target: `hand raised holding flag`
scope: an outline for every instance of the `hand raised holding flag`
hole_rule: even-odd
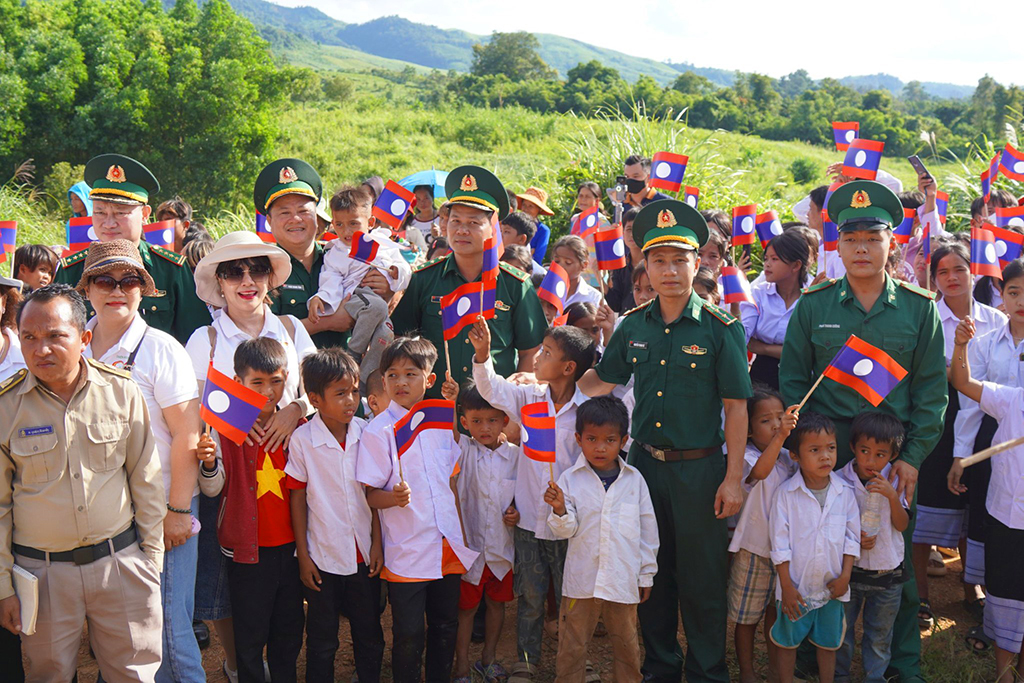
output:
[[[564,493],[555,481],[550,481],[544,495],[544,501],[551,506],[554,513],[559,516],[564,516],[567,512],[565,502]]]
[[[411,490],[407,482],[402,480],[392,488],[392,492],[395,506],[400,507],[407,507],[411,501]]]

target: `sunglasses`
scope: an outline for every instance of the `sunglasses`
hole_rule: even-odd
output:
[[[120,287],[122,292],[127,293],[140,290],[144,285],[144,281],[139,275],[127,275],[119,280],[114,279],[111,275],[97,275],[91,279],[91,284],[104,293],[111,293],[116,288]]]
[[[269,279],[272,272],[270,268],[259,266],[251,268],[246,268],[239,266],[231,266],[217,273],[217,278],[232,284],[238,284],[243,281],[247,273],[254,282],[259,284],[266,283]]]

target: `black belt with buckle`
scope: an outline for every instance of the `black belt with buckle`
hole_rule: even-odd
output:
[[[16,544],[12,544],[13,553],[33,559],[54,562],[71,562],[77,566],[90,564],[111,554],[110,547],[112,541],[115,553],[129,546],[137,540],[136,525],[132,523],[130,527],[107,541],[103,541],[94,545],[80,547],[69,551],[49,552]]]
[[[665,449],[660,449],[646,444],[640,443],[641,447],[651,455],[654,459],[665,462],[672,462],[701,459],[712,455],[722,453],[720,448],[683,449],[679,450]]]

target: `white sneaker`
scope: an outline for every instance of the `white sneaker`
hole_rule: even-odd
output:
[[[264,672],[264,679],[265,683],[271,683],[271,676],[268,663],[264,660],[263,664]]]
[[[227,665],[226,660],[222,660],[222,671],[230,683],[238,683],[238,675],[237,670],[229,669]]]

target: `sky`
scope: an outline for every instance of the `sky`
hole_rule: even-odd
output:
[[[272,0],[286,6],[314,6],[335,19],[356,24],[383,16],[398,15],[411,21],[487,35],[496,30],[556,34],[638,56],[731,70],[756,71],[776,78],[803,68],[814,78],[887,73],[906,81],[914,80],[973,85],[987,73],[1002,83],[1024,83],[1024,40],[1016,24],[1021,14],[1017,0],[1002,0],[968,3],[963,0],[936,0],[916,2],[905,0],[818,1],[710,0],[592,0],[578,3],[564,0],[518,0],[514,2],[443,2],[424,0]],[[1010,20],[1003,35],[995,19],[1001,15]]]

